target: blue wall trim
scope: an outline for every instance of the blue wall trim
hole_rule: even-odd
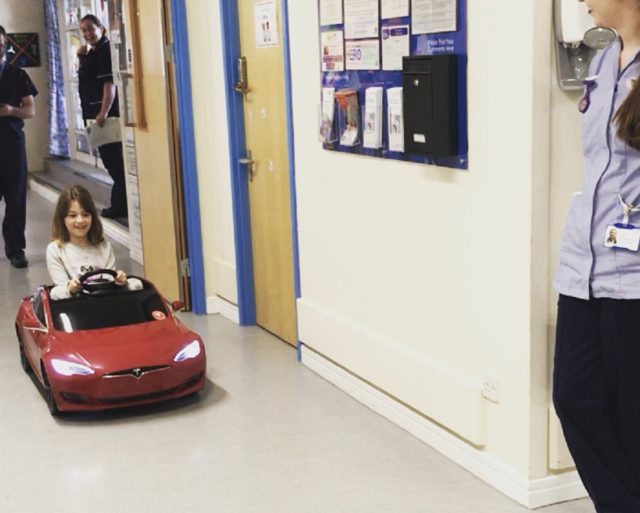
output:
[[[239,316],[241,325],[254,325],[256,321],[255,302],[255,291],[253,275],[251,232],[249,209],[249,198],[246,171],[238,162],[238,158],[245,155],[246,149],[243,102],[241,95],[235,92],[232,87],[235,80],[237,60],[241,57],[240,48],[237,1],[220,0],[221,26],[223,41],[225,88],[227,103],[227,121],[229,137],[229,152],[231,172],[232,199],[234,219],[234,230]]]
[[[294,290],[296,299],[301,297],[301,292],[299,260],[296,188],[294,131],[293,122],[292,84],[288,7],[288,0],[282,0],[283,38],[284,65],[285,79],[285,95],[287,126],[290,192],[293,261],[294,283]],[[301,358],[301,344],[298,339],[297,347],[299,361]],[[297,311],[297,301],[296,303],[296,313]]]
[[[193,120],[193,111],[186,9],[185,0],[172,0],[171,5],[171,12],[174,46],[174,58],[176,70],[176,79],[180,142],[181,150],[183,188],[190,272],[192,310],[197,314],[206,313],[205,283],[204,274],[198,182]]]

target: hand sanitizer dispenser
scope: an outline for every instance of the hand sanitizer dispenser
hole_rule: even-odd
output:
[[[555,22],[557,74],[560,87],[564,90],[582,89],[584,80],[588,74],[589,65],[597,49],[604,48],[614,41],[617,35],[612,29],[601,27],[596,27],[585,3],[574,0],[554,0],[554,16]]]
[[[445,55],[403,57],[403,97],[405,152],[439,157],[456,155],[458,150],[457,102],[458,98],[457,73],[457,55]]]

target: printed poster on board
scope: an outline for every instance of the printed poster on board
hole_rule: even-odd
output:
[[[380,70],[380,45],[378,39],[368,39],[370,40],[346,41],[345,45],[346,59],[346,70]]]
[[[381,18],[384,19],[396,18],[409,16],[409,0],[381,0]]]
[[[322,72],[337,71],[344,71],[344,56],[343,33],[342,31],[329,31],[321,33],[321,50]]]
[[[445,32],[457,31],[457,18],[456,14],[457,6],[457,0],[412,0],[412,34],[427,34]]]
[[[397,26],[388,26],[382,28],[382,50],[383,56],[382,61],[384,70],[402,70],[403,66],[403,57],[410,55],[410,42],[409,25],[399,25]]]
[[[378,0],[344,0],[345,38],[351,39],[379,37],[379,7]]]
[[[324,26],[337,24],[341,24],[343,21],[342,0],[320,0],[320,25]]]

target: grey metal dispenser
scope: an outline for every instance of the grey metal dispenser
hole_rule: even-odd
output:
[[[556,41],[556,65],[558,82],[562,90],[579,90],[583,88],[583,81],[587,78],[590,63],[597,50],[604,48],[616,39],[617,35],[612,29],[595,26],[593,20],[589,14],[587,4],[572,0],[554,0],[554,18]]]

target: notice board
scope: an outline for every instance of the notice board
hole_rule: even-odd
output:
[[[319,38],[322,94],[319,111],[319,132],[323,147],[327,150],[383,158],[432,164],[461,169],[468,169],[467,111],[467,0],[319,0]],[[397,133],[403,128],[396,121],[403,118],[402,108],[398,113],[398,98],[402,98],[403,75],[402,64],[404,56],[426,56],[440,54],[455,55],[457,71],[455,79],[456,93],[457,151],[455,155],[435,156],[405,152]]]

